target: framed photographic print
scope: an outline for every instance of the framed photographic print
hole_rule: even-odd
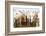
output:
[[[6,10],[5,14],[6,18],[5,17],[6,23],[6,29],[5,27],[6,31],[6,35],[10,35],[10,34],[14,35],[23,34],[31,34],[40,33],[44,33],[45,31],[45,3],[39,3],[29,2],[25,2],[13,1],[8,1],[4,4],[6,4],[5,9],[6,7],[5,11]]]

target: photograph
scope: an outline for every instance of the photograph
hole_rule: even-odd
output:
[[[14,21],[13,19],[14,23],[14,26],[13,24],[14,28],[19,27],[39,27],[39,12],[40,14],[39,10],[40,12],[39,8],[18,8],[14,7],[13,10],[13,15]]]

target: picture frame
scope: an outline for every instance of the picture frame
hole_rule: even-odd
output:
[[[6,33],[6,36],[8,36],[8,35],[21,35],[21,34],[37,34],[37,33],[44,33],[45,32],[45,3],[35,3],[35,2],[20,2],[20,1],[7,1],[5,2],[5,33]],[[27,10],[30,12],[31,9],[31,12],[32,12],[32,9],[31,8],[35,9],[36,10],[36,12],[41,12],[38,16],[40,16],[39,20],[40,19],[39,23],[40,21],[41,27],[38,26],[36,27],[36,26],[31,26],[29,27],[28,25],[25,26],[25,25],[22,25],[22,26],[17,26],[17,23],[14,30],[14,28],[12,29],[13,26],[13,22],[14,21],[13,18],[14,18],[14,12],[13,12],[13,8],[16,8],[14,9],[15,11],[16,12],[16,9],[18,11],[20,10],[20,11],[23,11],[23,9],[26,9],[24,11],[26,11],[27,12]],[[36,8],[38,8],[38,10]],[[40,9],[40,11],[38,11]],[[17,17],[15,17],[16,19]],[[30,27],[32,27],[31,29]],[[23,12],[21,13],[22,14]],[[27,14],[28,15],[28,13]],[[29,23],[27,22],[29,24]],[[26,24],[24,23],[24,24]],[[28,9],[27,9],[28,8]],[[11,12],[12,12],[12,13]],[[16,14],[16,13],[15,13]],[[16,16],[16,15],[15,15]],[[41,16],[40,15],[41,15]],[[16,22],[15,22],[16,23]],[[22,24],[22,23],[21,23]],[[42,23],[42,24],[41,24]],[[28,26],[28,27],[27,26]],[[38,27],[38,28],[37,27]],[[35,30],[36,29],[36,30]],[[19,31],[18,31],[19,30]]]

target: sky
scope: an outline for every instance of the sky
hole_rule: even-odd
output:
[[[14,6],[13,11],[13,15],[15,18],[16,14],[19,15],[24,15],[22,14],[27,15],[37,12],[35,13],[39,13],[40,9],[39,11],[39,8],[15,8]]]

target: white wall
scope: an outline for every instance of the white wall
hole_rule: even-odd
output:
[[[0,0],[0,36],[5,36],[5,0]],[[16,36],[46,36],[46,33],[41,33],[41,34],[16,35]],[[25,1],[29,1],[29,2],[45,2],[46,3],[46,0],[25,0]],[[46,4],[45,4],[45,10],[46,10]],[[24,1],[24,0],[19,0],[19,1]],[[46,29],[45,29],[45,32],[46,32]],[[46,13],[46,11],[45,12]],[[46,18],[46,16],[45,17]],[[46,19],[45,20],[46,21]],[[46,27],[46,25],[45,26]],[[17,1],[18,1],[18,0]],[[45,15],[46,15],[46,14]],[[45,24],[46,24],[46,23]]]

